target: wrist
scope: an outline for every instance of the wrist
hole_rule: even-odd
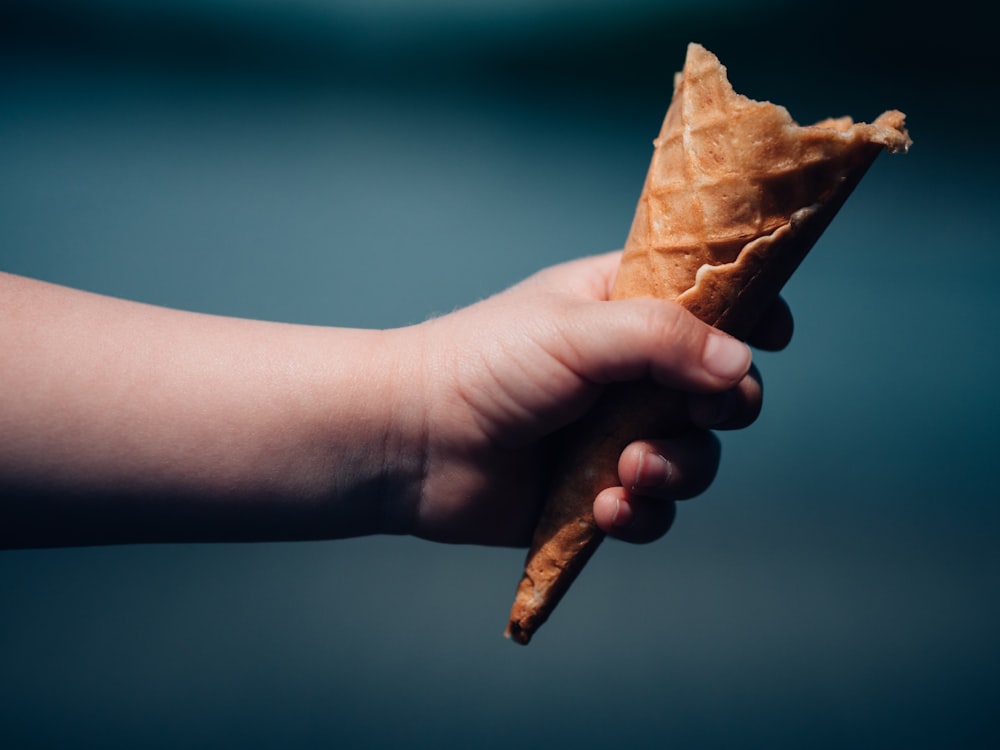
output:
[[[365,340],[356,350],[357,359],[351,364],[348,384],[333,382],[329,386],[337,390],[325,397],[326,403],[335,405],[332,434],[329,438],[335,445],[329,453],[335,521],[331,533],[337,536],[410,533],[422,493],[425,468],[427,407],[424,395],[424,377],[421,326],[386,330],[359,332]]]

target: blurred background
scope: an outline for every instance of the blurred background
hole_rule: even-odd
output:
[[[670,536],[645,548],[607,542],[531,647],[519,648],[501,637],[524,551],[445,546],[394,537],[297,544],[154,546],[0,552],[0,745],[7,747],[359,747],[996,748],[1000,691],[1000,486],[996,474],[998,275],[997,47],[976,6],[843,2],[576,0],[7,0],[0,12],[0,269],[95,291],[204,312],[319,324],[380,327],[408,324],[496,292],[544,265],[621,246],[687,41],[699,41],[721,57],[738,92],[784,104],[801,123],[843,113],[868,121],[890,107],[906,111],[915,145],[909,156],[881,157],[785,292],[797,315],[797,338],[786,353],[758,356],[769,389],[764,413],[753,429],[724,437],[724,467],[709,493],[681,508]]]

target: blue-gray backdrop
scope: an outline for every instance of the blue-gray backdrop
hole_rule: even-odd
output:
[[[422,2],[45,0],[7,3],[0,13],[0,268],[100,292],[206,312],[320,324],[383,327],[410,323],[476,300],[550,263],[621,246],[686,41],[698,40],[721,56],[738,91],[786,104],[800,122],[848,113],[865,120],[892,106],[907,111],[916,144],[910,156],[881,158],[786,291],[797,317],[797,339],[786,353],[759,356],[769,392],[764,414],[752,430],[725,436],[722,473],[706,496],[681,508],[673,532],[654,546],[605,545],[536,642],[522,650],[500,637],[524,552],[381,538],[299,544],[154,546],[0,553],[0,744],[4,747],[372,747],[971,748],[997,746],[1000,490],[993,458],[997,416],[998,244],[995,45],[974,8],[898,8],[850,0],[818,9],[791,2]]]

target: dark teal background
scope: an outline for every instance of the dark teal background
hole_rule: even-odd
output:
[[[986,748],[1000,744],[996,707],[1000,698],[1000,484],[996,476],[998,347],[997,56],[990,25],[962,3],[918,9],[848,2],[811,8],[792,2],[630,3],[289,2],[8,2],[0,13],[0,269],[134,299],[214,313],[322,324],[380,327],[406,324],[472,302],[550,263],[621,246],[686,42],[698,40],[721,57],[738,92],[786,104],[800,122],[848,113],[867,121],[889,107],[906,111],[916,146],[906,157],[882,157],[786,290],[799,326],[788,352],[758,356],[768,386],[764,415],[750,430],[726,436],[719,480],[703,498],[681,507],[671,535],[650,547],[606,543],[533,645],[520,649],[500,637],[524,553],[382,537],[325,543],[134,547],[0,552],[0,746],[7,748],[346,747]]]

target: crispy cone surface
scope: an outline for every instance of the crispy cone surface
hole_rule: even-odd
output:
[[[783,107],[735,94],[718,59],[699,45],[691,43],[655,148],[612,293],[614,299],[643,296],[675,300],[705,321],[739,337],[746,337],[882,149],[904,153],[910,144],[902,113],[889,110],[869,125],[840,117],[805,127],[797,125]],[[600,490],[618,484],[617,462],[622,450],[635,438],[680,434],[688,427],[682,397],[646,382],[613,387],[582,424],[574,426],[563,447],[511,611],[506,636],[525,645],[549,615],[604,537],[592,518],[592,502]]]
[[[754,253],[754,241],[769,246],[767,255],[788,254],[786,234],[798,232],[791,226],[808,218],[800,212],[819,212],[829,205],[841,206],[845,185],[854,186],[883,147],[895,152],[908,150],[910,143],[900,111],[885,112],[873,124],[855,123],[848,117],[826,120],[811,126],[797,126],[785,108],[735,94],[718,59],[698,44],[691,45],[661,130],[631,228],[613,292],[615,298],[650,296],[674,300],[700,311],[706,302],[692,299],[706,294],[713,277],[729,287],[734,263]],[[800,259],[809,249],[796,241],[795,253]],[[731,302],[719,291],[720,306]]]

